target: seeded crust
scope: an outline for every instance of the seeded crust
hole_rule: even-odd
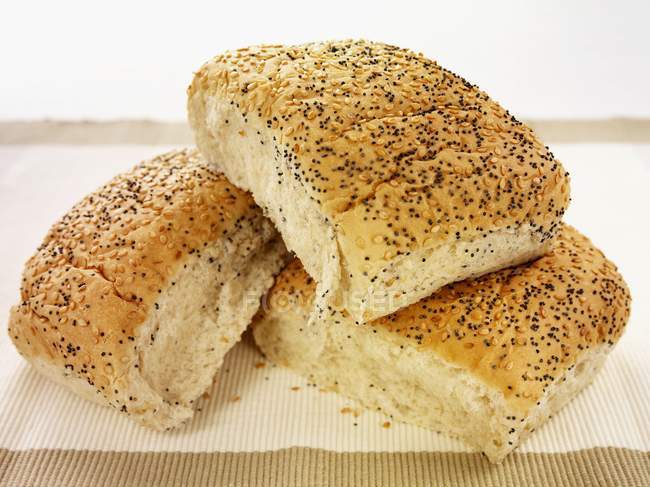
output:
[[[361,322],[385,315],[428,295],[444,284],[526,261],[546,252],[569,201],[569,177],[550,151],[522,124],[475,86],[419,54],[385,44],[362,41],[339,41],[291,46],[258,46],[225,53],[212,59],[197,72],[188,90],[188,115],[200,150],[208,160],[217,164],[234,183],[250,191],[277,226],[287,244],[321,286],[319,290]],[[454,256],[457,265],[437,275],[435,269],[445,255],[454,254],[456,244],[466,244],[466,255]],[[507,251],[495,252],[494,247],[508,247]]]
[[[457,436],[476,449],[485,452],[492,461],[499,461],[526,437],[588,384],[601,366],[606,355],[621,336],[630,312],[629,290],[616,268],[587,238],[565,224],[552,251],[536,261],[474,279],[446,286],[429,297],[398,312],[361,326],[355,325],[336,311],[327,319],[331,327],[321,327],[320,336],[309,333],[303,327],[313,307],[315,284],[296,259],[279,275],[268,297],[269,311],[256,320],[254,335],[257,343],[271,360],[294,369],[322,387],[330,387],[356,399],[373,410],[378,408],[400,420],[417,424]]]
[[[286,253],[271,223],[265,219],[249,194],[238,189],[205,163],[196,150],[174,151],[137,165],[132,171],[120,175],[85,198],[52,227],[35,254],[27,262],[22,279],[20,303],[10,312],[9,333],[18,351],[40,371],[86,398],[116,408],[143,424],[158,429],[173,428],[192,416],[194,400],[209,386],[226,350],[236,343],[258,306],[241,311],[241,317],[223,321],[225,311],[211,309],[226,298],[234,300],[233,306],[240,308],[241,290],[235,288],[248,260],[256,262],[255,284],[250,284],[250,292],[261,296],[272,283],[272,273],[280,269]],[[181,350],[194,326],[204,334],[202,345],[189,360],[186,350]],[[214,285],[215,290],[188,289],[188,278]],[[173,384],[173,374],[162,368],[166,358],[167,367],[176,367],[175,375],[187,378],[186,384]],[[241,266],[238,270],[227,269],[230,259]],[[194,301],[201,294],[208,302]],[[198,371],[197,361],[205,361]]]

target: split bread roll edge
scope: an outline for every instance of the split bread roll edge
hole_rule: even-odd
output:
[[[199,69],[188,90],[188,116],[197,144],[205,158],[222,170],[233,183],[249,191],[277,226],[288,248],[295,252],[319,286],[316,306],[322,315],[331,304],[346,309],[357,322],[366,322],[418,301],[446,284],[532,260],[548,251],[569,201],[569,179],[561,164],[527,127],[472,84],[421,55],[386,44],[363,41],[338,41],[290,46],[258,46],[220,54]]]
[[[9,334],[19,352],[40,372],[83,397],[110,406],[142,424],[160,430],[176,427],[192,417],[194,401],[210,387],[227,351],[236,343],[259,307],[260,298],[273,283],[273,277],[287,261],[287,252],[277,232],[248,194],[229,183],[224,176],[207,165],[196,150],[180,150],[141,163],[84,198],[52,227],[41,245],[27,263],[22,279],[20,304],[10,310]]]
[[[448,285],[431,296],[396,313],[359,327],[336,311],[328,319],[329,327],[319,323],[307,330],[306,323],[313,306],[315,285],[296,258],[278,277],[268,296],[268,311],[254,321],[254,339],[265,355],[276,364],[291,368],[319,386],[328,387],[354,399],[370,409],[379,410],[403,422],[412,423],[457,437],[475,450],[484,452],[491,461],[498,462],[591,382],[624,329],[630,310],[630,291],[612,263],[583,236],[572,228],[564,225],[554,250],[536,261],[463,282]]]

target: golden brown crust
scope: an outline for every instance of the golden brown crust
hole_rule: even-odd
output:
[[[141,163],[131,171],[118,176],[80,202],[52,227],[35,254],[27,262],[22,281],[20,303],[10,311],[9,334],[20,353],[30,359],[39,359],[60,368],[61,372],[81,378],[97,389],[109,403],[125,411],[127,407],[119,389],[120,381],[138,359],[136,345],[140,327],[160,293],[170,284],[169,280],[190,254],[200,253],[203,247],[217,239],[226,238],[247,219],[258,217],[259,211],[248,194],[236,188],[204,162],[195,150],[175,151]]]
[[[318,204],[323,216],[337,227],[337,239],[351,274],[374,275],[390,261],[422,248],[434,248],[446,241],[469,240],[496,230],[530,224],[542,242],[553,236],[569,201],[568,176],[561,165],[528,128],[473,85],[421,55],[386,44],[363,41],[340,41],[292,46],[258,46],[225,53],[205,64],[196,74],[188,92],[188,96],[215,96],[230,101],[246,119],[258,117],[268,130],[296,180],[300,182],[307,195]],[[253,129],[240,135],[255,137]]]
[[[548,387],[574,365],[582,353],[599,345],[613,345],[620,337],[629,316],[631,299],[627,286],[613,264],[585,237],[570,226],[562,225],[554,251],[533,262],[447,286],[427,298],[404,309],[365,325],[404,346],[413,346],[423,351],[432,351],[449,363],[469,371],[486,384],[502,392],[513,408],[526,412],[538,402]],[[296,258],[278,277],[269,295],[270,312],[293,309],[309,314],[315,286]]]

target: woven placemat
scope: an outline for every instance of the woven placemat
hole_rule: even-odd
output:
[[[185,122],[158,122],[142,120],[102,122],[80,121],[73,122],[53,121],[24,122],[16,121],[0,122],[0,144],[140,144],[185,145],[194,143],[191,131]],[[584,143],[588,142],[613,143],[650,143],[650,119],[622,119],[600,120],[527,120],[526,122],[537,132],[541,139],[548,143]]]
[[[71,448],[0,449],[0,486],[54,486],[225,485],[286,486],[324,485],[395,486],[405,485],[494,486],[650,486],[650,452],[626,448],[592,448],[552,453],[514,452],[501,465],[492,465],[480,454],[449,451],[375,452],[340,452],[308,447],[295,447],[263,451],[192,452],[168,451],[118,451],[82,450]],[[192,143],[191,133],[185,123],[163,123],[142,121],[94,122],[43,122],[0,122],[0,143],[6,147],[12,145],[187,145]],[[547,143],[586,143],[591,142],[650,143],[650,120],[622,120],[600,121],[529,121]],[[13,417],[0,419],[0,428],[8,428]],[[23,382],[25,386],[36,387],[40,382],[35,378]],[[648,429],[640,434],[648,438]]]

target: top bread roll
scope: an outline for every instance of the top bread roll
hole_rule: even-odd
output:
[[[200,151],[235,184],[249,191],[278,227],[288,247],[298,255],[309,274],[319,283],[317,311],[330,306],[346,309],[357,322],[366,322],[417,301],[446,284],[528,261],[548,251],[569,201],[569,180],[563,167],[527,126],[521,123],[477,87],[420,54],[386,44],[363,41],[340,41],[292,46],[258,46],[221,54],[204,65],[196,74],[188,90],[189,119]]]

